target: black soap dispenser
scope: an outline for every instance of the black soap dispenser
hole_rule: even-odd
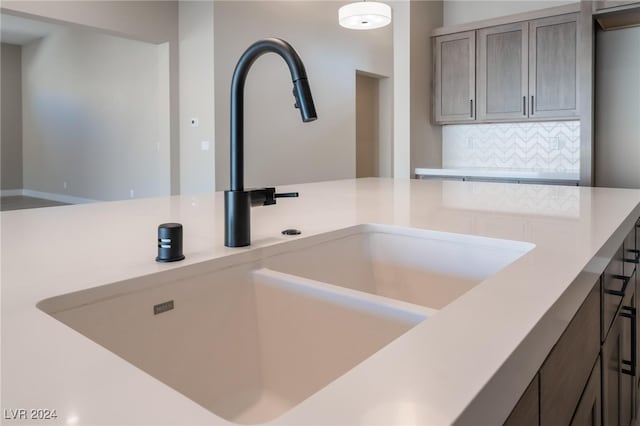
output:
[[[158,251],[158,256],[156,257],[156,261],[161,262],[168,262],[179,261],[185,259],[183,252],[183,226],[179,223],[165,223],[158,226],[158,237],[157,241]]]

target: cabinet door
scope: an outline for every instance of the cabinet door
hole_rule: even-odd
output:
[[[592,370],[588,381],[573,418],[570,425],[581,426],[587,425],[594,426],[598,426],[602,424],[602,420],[600,411],[601,405],[601,370],[600,357],[596,363]]]
[[[640,293],[640,263],[636,267],[635,297],[636,317],[636,330],[640,330],[640,315],[637,314],[640,312],[640,303],[638,300],[638,296]],[[638,400],[640,396],[640,357],[636,355],[636,394],[635,402],[637,408],[640,403]],[[635,231],[635,241],[633,244],[635,250],[640,250],[640,219],[637,220]],[[640,343],[640,339],[636,339],[636,354],[640,355]],[[634,410],[634,415],[637,411],[639,410]],[[640,254],[639,259],[640,261]]]
[[[523,395],[514,408],[505,422],[504,426],[539,426],[539,377],[537,374],[529,386],[528,386]]]
[[[620,400],[620,426],[629,426],[632,421],[635,405],[635,390],[634,381],[636,374],[636,369],[631,365],[637,362],[636,355],[633,351],[633,347],[636,343],[636,336],[637,330],[634,323],[636,320],[635,299],[635,290],[634,286],[629,285],[621,306],[620,317],[623,325],[622,344],[622,367]],[[635,274],[633,278],[635,281]]]
[[[477,87],[477,112],[479,120],[494,120],[520,118],[527,117],[528,73],[528,24],[525,22],[482,29],[478,31],[478,52]]]
[[[600,287],[596,284],[576,314],[540,369],[540,426],[568,425],[571,420],[582,394],[600,349],[599,333],[600,329]]]
[[[622,317],[617,316],[602,347],[602,412],[603,424],[606,426],[619,426],[621,404],[620,406],[622,358]]]
[[[624,274],[623,247],[620,247],[615,254],[602,275],[602,288],[601,295],[602,303],[601,340],[604,341],[617,313],[628,284],[625,286]]]
[[[529,117],[534,118],[570,118],[578,115],[577,71],[578,55],[577,43],[578,37],[578,14],[570,14],[535,20],[529,23],[529,82],[530,108]]]
[[[436,79],[435,90],[435,121],[440,122],[462,122],[475,120],[475,31],[442,36],[435,38],[436,66],[435,75]]]

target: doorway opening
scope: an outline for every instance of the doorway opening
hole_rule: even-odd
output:
[[[389,174],[387,162],[390,163],[390,152],[388,133],[390,126],[386,119],[386,111],[383,111],[383,101],[387,93],[382,87],[388,78],[356,70],[356,178],[385,176]]]

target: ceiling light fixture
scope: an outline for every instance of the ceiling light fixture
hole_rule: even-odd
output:
[[[338,12],[340,25],[346,28],[360,30],[374,29],[386,26],[391,22],[391,7],[384,3],[364,0],[359,2],[351,3],[341,7]]]

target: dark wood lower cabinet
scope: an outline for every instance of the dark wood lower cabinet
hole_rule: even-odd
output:
[[[640,218],[636,225],[611,260],[578,311],[565,330],[507,420],[505,425],[548,426],[582,425],[599,426],[640,426],[637,415],[640,392],[640,340],[637,335],[640,328],[640,294],[638,290],[640,279]]]
[[[504,424],[506,426],[539,426],[539,375],[536,375],[534,379],[529,386]]]
[[[586,386],[575,413],[571,422],[571,426],[599,426],[602,424],[601,409],[601,366],[600,359],[598,356],[596,363],[593,368]]]
[[[620,424],[621,390],[622,348],[622,322],[619,316],[613,323],[606,339],[602,347],[602,412],[603,424],[606,426],[619,426]]]
[[[634,417],[635,405],[635,388],[634,384],[637,373],[635,365],[637,362],[637,356],[632,350],[632,345],[638,344],[634,335],[637,331],[635,322],[637,322],[635,304],[635,286],[629,283],[627,293],[622,303],[620,314],[620,319],[622,322],[622,367],[620,398],[620,426],[630,426]],[[631,280],[635,283],[635,271],[631,271]]]
[[[543,364],[539,372],[540,380],[540,426],[569,425],[589,377],[592,368],[598,357],[600,349],[600,289],[598,284],[594,287]]]

